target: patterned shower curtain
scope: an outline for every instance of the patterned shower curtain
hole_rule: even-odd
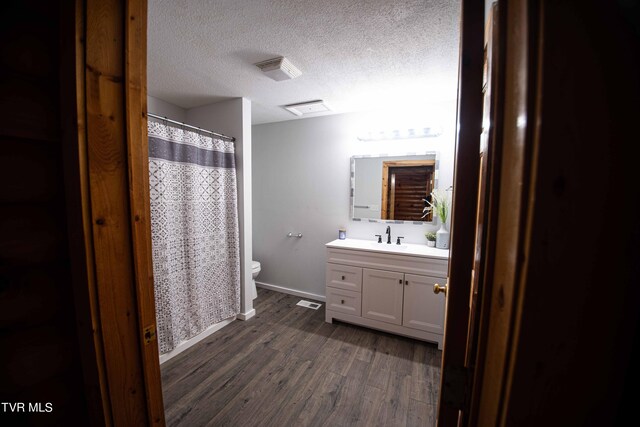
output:
[[[233,143],[157,122],[148,121],[151,222],[155,299],[160,354],[169,352],[182,342],[199,334],[209,326],[239,313],[240,291],[239,239],[236,174]]]

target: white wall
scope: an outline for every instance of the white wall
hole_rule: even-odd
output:
[[[248,290],[252,284],[252,194],[251,187],[252,181],[251,150],[252,140],[251,117],[251,102],[243,97],[187,110],[185,122],[194,126],[235,137],[236,158],[240,239],[241,281],[241,313],[239,317],[246,320],[254,315],[253,301],[250,297]]]
[[[261,262],[263,268],[257,281],[315,295],[324,296],[325,254],[324,244],[337,238],[338,228],[347,228],[347,238],[373,239],[375,234],[384,234],[387,224],[350,221],[349,207],[350,175],[350,157],[354,155],[377,154],[400,155],[412,152],[439,151],[439,188],[446,188],[452,184],[454,148],[455,106],[453,102],[435,109],[443,130],[442,137],[403,141],[365,142],[357,140],[357,136],[373,126],[380,126],[380,118],[370,114],[343,114],[253,126],[253,241],[254,259]],[[405,224],[391,224],[392,236],[402,235],[407,243],[425,243],[424,232],[436,226]],[[303,233],[303,239],[285,237],[288,232]]]
[[[355,169],[354,185],[356,190],[354,196],[354,200],[353,204],[356,206],[369,206],[366,208],[354,207],[354,212],[353,216],[357,218],[364,218],[381,219],[381,200],[382,192],[380,183],[382,182],[382,162],[381,158],[373,157],[358,159]]]
[[[186,121],[187,114],[187,110],[170,103],[154,97],[148,95],[147,100],[147,110],[148,112],[174,120],[184,122]]]

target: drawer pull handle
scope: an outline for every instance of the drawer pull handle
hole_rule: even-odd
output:
[[[408,280],[405,280],[405,285],[408,285],[409,284]]]
[[[343,275],[341,276],[342,280],[345,280],[345,276]]]
[[[343,300],[341,300],[341,304],[344,304],[345,301]]]
[[[401,279],[399,279],[399,284],[402,284],[403,282],[403,280]]]

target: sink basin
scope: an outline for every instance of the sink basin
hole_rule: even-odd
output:
[[[406,250],[408,247],[408,245],[404,244],[399,245],[395,244],[389,244],[383,243],[371,242],[371,245],[375,248],[382,250],[386,250],[390,251],[397,250]]]
[[[375,240],[364,240],[347,238],[343,240],[335,240],[326,244],[327,247],[341,249],[352,249],[376,252],[414,256],[447,259],[449,256],[449,250],[439,249],[420,244],[404,243],[398,246],[395,242],[388,244],[385,242],[379,243]]]
[[[376,242],[370,242],[372,247],[377,248],[383,249],[398,248],[407,248],[408,246],[404,244],[402,245],[397,245],[394,243],[383,243],[385,242],[380,243]]]

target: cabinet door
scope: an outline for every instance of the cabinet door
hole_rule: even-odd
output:
[[[400,325],[402,324],[404,274],[402,273],[370,269],[363,269],[362,304],[362,316],[374,320]]]
[[[403,325],[410,328],[417,329],[438,334],[443,334],[444,330],[444,299],[434,293],[433,289],[435,282],[442,283],[444,278],[406,274],[405,277],[404,296]]]

